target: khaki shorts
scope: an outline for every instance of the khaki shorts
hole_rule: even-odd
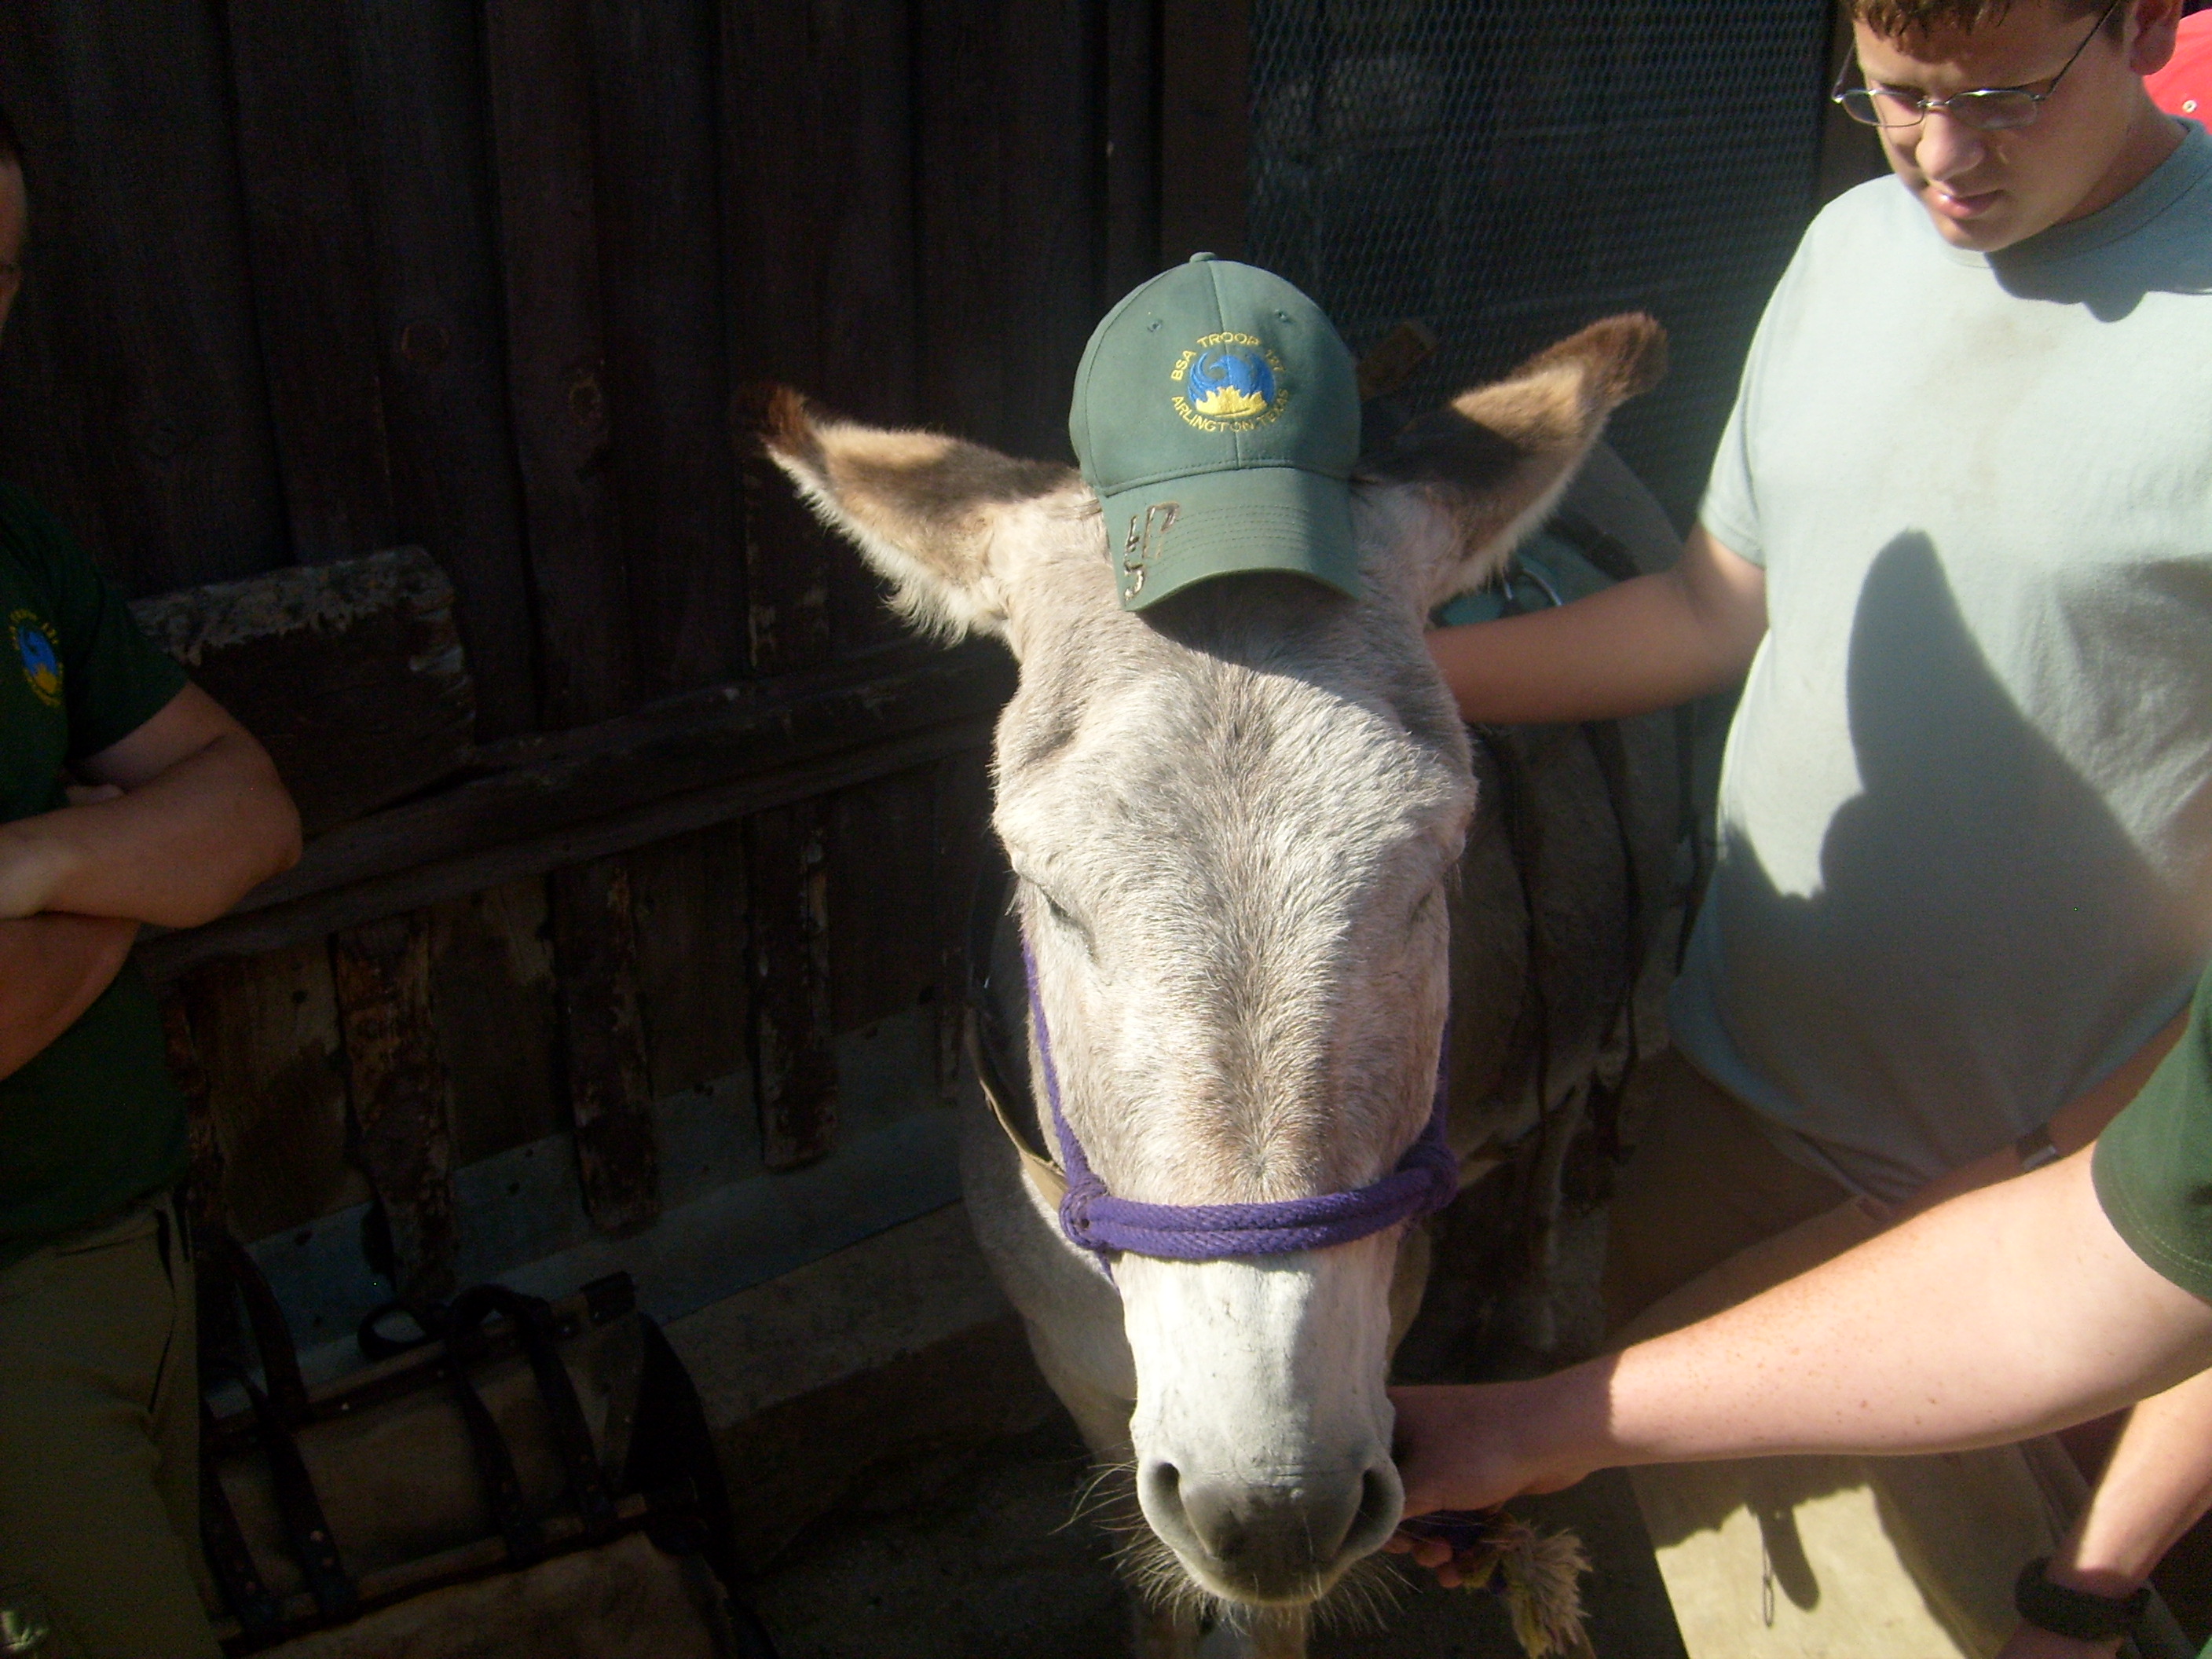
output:
[[[1704,1659],[1989,1659],[2012,1630],[2011,1584],[2026,1561],[2051,1550],[2081,1498],[2081,1478],[2054,1441],[1934,1457],[1787,1457],[1634,1470],[1632,1480],[1688,1654]],[[1630,1107],[1644,1126],[1612,1209],[1605,1291],[1608,1316],[1622,1342],[1649,1337],[1710,1315],[1826,1260],[1881,1231],[1881,1211],[1782,1154],[1750,1109],[1670,1053],[1640,1071]]]
[[[201,1601],[198,1544],[198,1393],[192,1273],[172,1204],[164,1198],[52,1243],[0,1272],[0,1650],[47,1659],[220,1659]]]

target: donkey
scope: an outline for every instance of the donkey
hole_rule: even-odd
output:
[[[915,625],[945,636],[998,635],[1019,661],[1019,684],[995,729],[995,824],[1018,884],[1013,908],[1031,964],[1030,1076],[1046,1039],[1067,1126],[1112,1193],[1146,1204],[1249,1205],[1360,1189],[1391,1170],[1429,1121],[1453,988],[1451,921],[1477,793],[1468,737],[1421,642],[1433,608],[1491,580],[1557,503],[1616,405],[1662,373],[1664,335],[1648,317],[1599,322],[1416,424],[1354,481],[1364,594],[1356,600],[1294,576],[1251,573],[1203,582],[1135,615],[1120,607],[1099,505],[1076,473],[927,432],[878,430],[828,418],[786,390],[768,399],[763,444],[824,521],[854,542]],[[971,1091],[963,1108],[963,1181],[975,1228],[1048,1379],[1101,1462],[1127,1470],[1145,1526],[1130,1553],[1141,1592],[1137,1645],[1151,1659],[1222,1653],[1286,1659],[1305,1653],[1309,1610],[1392,1534],[1402,1510],[1385,1372],[1421,1293],[1424,1231],[1411,1225],[1295,1254],[1198,1261],[1100,1255],[1069,1243],[1025,1155]],[[1450,1142],[1463,1157],[1497,1142],[1517,1106],[1462,1088],[1454,1094]],[[1049,1147],[1054,1126],[1036,1099],[1015,1105],[1017,1133]],[[1479,1006],[1461,1018],[1496,1049],[1499,1023]],[[1496,851],[1474,884],[1496,888]]]

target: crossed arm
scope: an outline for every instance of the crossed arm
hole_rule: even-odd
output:
[[[64,809],[0,825],[0,1077],[15,1072],[73,1023],[120,971],[141,923],[189,927],[220,915],[252,887],[295,861],[301,844],[297,813],[261,745],[204,693],[189,685],[138,730],[76,768],[86,785]]]

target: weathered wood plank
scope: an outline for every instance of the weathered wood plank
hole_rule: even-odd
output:
[[[405,549],[320,567],[291,568],[238,582],[211,585],[133,604],[133,615],[148,635],[269,748],[313,834],[415,793],[455,772],[472,753],[473,689],[455,625],[453,590],[444,574],[421,549]]]
[[[156,592],[269,568],[283,561],[288,540],[251,295],[219,17],[196,0],[22,0],[0,9],[0,96],[39,136],[40,271],[61,311],[62,370],[81,388],[84,453],[75,464],[100,501],[94,549],[132,592]]]
[[[1001,264],[1000,151],[1004,122],[997,104],[1000,88],[999,0],[979,0],[958,8],[923,6],[915,19],[917,167],[921,399],[927,417],[976,441],[1002,445],[1018,441],[1002,407],[1007,372],[999,349],[1007,332],[1006,276]]]
[[[210,1115],[224,1166],[223,1211],[233,1236],[249,1243],[361,1201],[369,1195],[366,1182],[348,1158],[346,1085],[329,950],[320,938],[245,961],[213,962],[197,970],[181,988],[204,1070]]]
[[[1012,665],[996,647],[979,644],[950,654],[920,647],[776,684],[725,686],[579,732],[513,740],[478,754],[484,775],[420,802],[392,808],[319,838],[296,869],[255,890],[239,907],[245,912],[580,824],[662,800],[994,712],[1012,690]]]
[[[808,78],[815,100],[813,177],[796,177],[817,226],[820,394],[853,417],[894,426],[914,421],[917,413],[916,293],[914,279],[913,127],[910,7],[907,0],[875,0],[868,5],[823,4],[811,7],[813,44]],[[859,565],[841,546],[841,569]]]
[[[185,988],[172,986],[161,1000],[167,1062],[186,1102],[188,1170],[180,1201],[190,1231],[204,1242],[228,1232],[229,1220],[225,1200],[225,1164],[206,1078]],[[195,1302],[201,1352],[209,1357],[233,1357],[243,1352],[235,1287],[225,1255],[202,1247],[195,1275]]]
[[[143,967],[157,982],[215,957],[258,954],[369,920],[403,912],[590,859],[616,854],[761,811],[796,803],[988,742],[993,721],[979,718],[958,721],[673,797],[656,798],[643,805],[526,839],[503,842],[471,854],[417,865],[274,907],[237,914],[199,929],[151,940],[137,952]]]
[[[837,1129],[837,1085],[829,926],[829,815],[827,803],[818,797],[754,815],[748,825],[752,956],[752,1038],[756,1096],[762,1119],[763,1162],[772,1170],[790,1169],[813,1161],[835,1149]]]
[[[870,5],[811,6],[813,51],[808,77],[814,100],[812,208],[818,245],[813,296],[819,308],[819,359],[812,382],[830,405],[862,420],[895,426],[911,424],[919,417],[915,226],[910,14],[906,0],[879,0]],[[850,550],[837,544],[828,556],[829,625],[835,648],[844,653],[895,638],[902,626],[882,603],[882,586]]]
[[[1229,258],[1240,256],[1244,241],[1249,145],[1249,0],[1161,0],[1159,183],[1162,265],[1173,264],[1203,249]]]
[[[742,462],[740,477],[748,653],[754,672],[766,677],[812,665],[825,660],[830,652],[830,548],[827,534],[796,500],[787,482],[763,459],[747,455]]]
[[[937,997],[939,970],[935,765],[903,771],[839,793],[830,802],[829,848],[830,971],[836,1030],[852,1031]]]
[[[823,177],[822,94],[815,77],[833,69],[815,58],[812,9],[807,0],[764,0],[722,9],[721,128],[725,142],[726,234],[732,373],[738,385],[781,380],[828,398],[842,390],[826,384],[822,294],[827,264],[822,223],[838,211],[833,183]],[[757,455],[733,419],[733,434],[742,455],[741,495],[748,646],[753,672],[765,676],[815,665],[830,654],[831,550],[827,536],[797,502],[782,477]]]
[[[23,8],[0,8],[0,99],[21,140],[33,232],[27,236],[22,256],[24,277],[0,343],[0,467],[9,479],[29,489],[98,555],[108,547],[101,465],[88,435],[97,423],[78,354],[70,340],[77,301],[70,281],[69,195],[61,182],[64,111],[54,87],[25,75],[37,63]]]
[[[429,909],[432,1010],[440,1053],[451,1080],[453,1161],[455,1169],[556,1133],[565,1121],[559,1103],[560,1020],[544,883],[532,877],[441,902]]]
[[[392,545],[395,530],[368,225],[356,171],[362,153],[347,38],[336,16],[304,28],[295,8],[276,0],[224,0],[223,15],[237,117],[237,143],[256,310],[295,556],[306,562],[344,558]]]
[[[769,0],[724,9],[723,60],[734,361],[740,380],[787,380],[855,414],[900,410],[908,342],[877,331],[896,320],[900,270],[856,271],[855,262],[884,254],[884,227],[866,221],[896,215],[902,204],[854,164],[885,154],[883,100],[903,95],[902,51],[904,6],[818,7],[808,0]],[[766,1164],[789,1169],[823,1155],[836,1144],[836,1070],[828,956],[826,818],[823,802],[807,799],[754,817],[748,827],[746,880],[750,928],[752,1064]],[[822,662],[833,649],[833,596],[845,579],[822,532],[801,516],[787,484],[751,459],[745,469],[744,501],[750,641],[756,672],[775,672]]]
[[[459,1236],[453,1190],[449,1081],[439,1055],[431,1006],[430,930],[428,919],[419,912],[346,930],[331,939],[331,961],[343,1030],[358,1159],[382,1208],[394,1249],[396,1288],[408,1300],[439,1299],[452,1293]]]
[[[1008,300],[1002,333],[993,347],[1007,362],[1003,420],[1006,447],[1021,454],[1073,459],[1066,428],[1070,393],[1081,352],[1100,313],[1103,238],[1099,235],[1104,133],[1098,105],[1104,82],[1092,0],[1022,0],[1002,9],[998,118],[1006,125],[1000,153],[1001,277]],[[1209,66],[1209,73],[1229,73],[1228,65]]]
[[[713,0],[591,0],[589,9],[599,219],[616,489],[623,505],[619,526],[635,633],[639,693],[659,696],[738,677],[747,665],[743,556],[738,532],[735,459],[727,429],[729,400],[719,180],[716,10]]]
[[[483,14],[506,301],[508,379],[538,611],[544,712],[552,724],[568,726],[609,717],[629,705],[633,677],[627,586],[608,468],[611,442],[592,140],[593,125],[585,0],[486,0]]]
[[[650,1109],[652,1100],[638,1002],[636,933],[628,870],[621,858],[605,858],[555,872],[549,884],[556,961],[560,988],[568,1086],[582,1190],[593,1223],[605,1232],[627,1235],[652,1222],[659,1213],[658,1152]]]
[[[221,1231],[228,1225],[224,1212],[224,1160],[210,1100],[209,1084],[185,994],[174,987],[161,1000],[167,1066],[186,1103],[189,1164],[183,1202],[191,1224],[204,1232]]]
[[[528,564],[523,544],[520,482],[509,423],[497,243],[485,109],[479,0],[348,0],[379,304],[396,539],[422,544],[449,574],[459,597],[459,621],[477,689],[478,736],[491,739],[536,726],[538,703]]]
[[[934,795],[935,821],[934,933],[940,963],[939,981],[939,1083],[949,1093],[956,1085],[961,1063],[960,1042],[969,975],[968,951],[969,924],[976,883],[992,836],[991,750],[981,746],[950,756],[938,763]]]
[[[1104,252],[1103,290],[1098,298],[1100,313],[1160,269],[1160,9],[1155,0],[1103,0],[1105,15],[1105,91],[1102,112],[1105,149]]]
[[[639,943],[638,980],[653,1095],[662,1097],[740,1072],[748,1065],[747,1018],[748,981],[744,842],[742,823],[733,822],[641,848],[629,856]]]

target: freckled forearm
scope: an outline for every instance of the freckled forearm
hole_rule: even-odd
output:
[[[2174,1383],[2212,1357],[2212,1310],[2145,1266],[2112,1231],[2097,1206],[2085,1156],[1953,1202],[1725,1314],[1625,1352],[1608,1380],[1608,1415],[1598,1462],[1662,1462],[1790,1452],[1925,1453],[1999,1443],[2083,1419]]]
[[[2127,1595],[2145,1580],[2167,1551],[2212,1504],[2212,1372],[2203,1372],[2165,1393],[2142,1401],[2132,1412],[2087,1504],[2053,1556],[2049,1572],[2053,1580],[2106,1596]]]

